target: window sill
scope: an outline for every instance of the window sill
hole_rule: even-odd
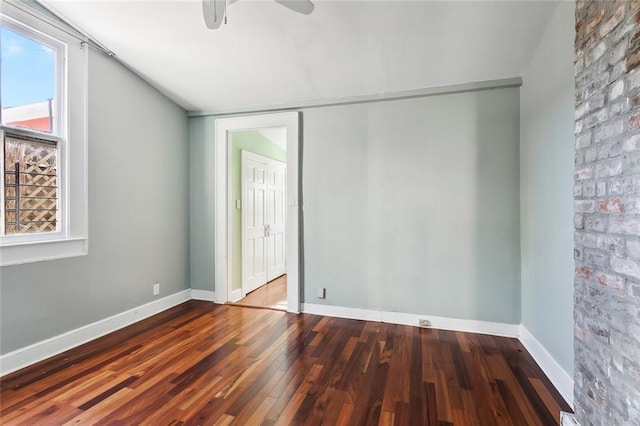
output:
[[[88,253],[88,238],[69,238],[59,240],[41,241],[0,246],[0,266],[7,266],[73,257],[82,256]]]

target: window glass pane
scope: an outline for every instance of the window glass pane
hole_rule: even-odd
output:
[[[4,200],[5,204],[5,231],[6,235],[42,232],[52,232],[57,230],[58,185],[57,168],[58,149],[55,143],[35,141],[7,135],[4,142],[5,170]]]
[[[27,128],[51,133],[53,129],[55,85],[55,50],[9,29],[2,27],[0,31],[1,56],[0,61],[0,104],[2,108],[2,124]]]

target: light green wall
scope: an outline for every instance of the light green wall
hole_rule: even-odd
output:
[[[0,271],[0,347],[3,354],[81,327],[158,299],[152,295],[153,283],[160,282],[160,298],[189,288],[189,220],[188,213],[189,173],[187,116],[184,110],[112,59],[90,49],[89,54],[88,119],[89,254],[85,256],[5,267]]]
[[[231,153],[230,164],[231,194],[232,200],[241,200],[241,150],[245,150],[270,158],[280,161],[286,162],[286,152],[276,144],[257,131],[238,131],[231,134]],[[241,210],[233,208],[231,216],[232,226],[231,245],[232,243],[232,290],[241,289],[242,279],[241,223]]]
[[[519,88],[507,88],[440,96],[304,110],[302,188],[304,200],[304,302],[518,324],[520,320],[519,160]],[[326,299],[317,299],[315,289],[320,286],[326,288]]]
[[[573,68],[574,2],[559,2],[529,65],[524,72],[521,93],[521,211],[522,323],[547,350],[569,375],[573,376],[573,208],[574,123],[574,72]]]

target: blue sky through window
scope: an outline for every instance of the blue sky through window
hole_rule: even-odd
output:
[[[55,54],[54,50],[6,28],[0,28],[0,48],[1,52],[0,69],[0,91],[1,95],[0,102],[3,108],[28,104],[45,101],[54,97],[55,77]]]

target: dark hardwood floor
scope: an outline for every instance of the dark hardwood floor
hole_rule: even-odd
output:
[[[204,425],[215,424],[262,425],[319,424],[332,425],[389,424],[406,425],[557,425],[560,409],[570,410],[518,341],[513,339],[309,315],[296,315],[283,312],[190,301],[141,322],[2,378],[0,397],[0,423],[4,425],[95,424]]]

